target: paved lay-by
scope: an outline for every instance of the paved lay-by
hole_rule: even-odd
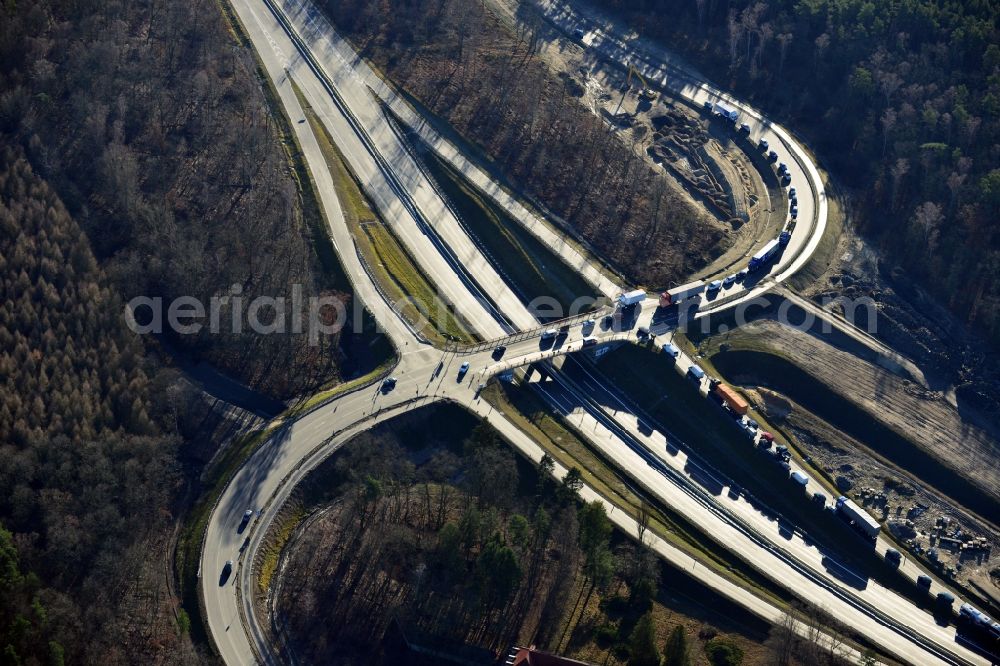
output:
[[[478,385],[490,374],[580,348],[585,344],[577,321],[566,336],[517,335],[510,339],[506,353],[497,361],[490,346],[458,354],[423,346],[382,300],[357,260],[321,153],[308,123],[292,123],[311,170],[335,245],[360,297],[371,308],[401,353],[394,388],[370,386],[347,394],[280,428],[241,468],[225,490],[209,521],[202,557],[202,592],[212,637],[227,664],[274,659],[252,607],[254,584],[250,563],[274,512],[304,475],[355,433],[404,411],[440,399],[456,401],[493,424],[523,453],[537,461],[542,450],[500,413],[478,398]],[[331,134],[365,188],[421,267],[435,278],[445,297],[487,338],[538,324],[467,236],[405,150],[349,61],[318,34],[311,5],[298,1],[276,5],[267,0],[233,0],[234,7],[291,117],[303,114],[287,78],[292,77]],[[682,480],[666,478],[626,442],[637,437],[634,424],[624,425],[593,407],[590,411],[567,407],[582,400],[570,387],[553,385],[544,387],[556,404],[565,404],[574,418],[592,419],[603,451],[620,458],[642,485],[665,501],[676,502],[702,524],[730,530],[739,555],[784,585],[794,576],[803,598],[826,607],[899,658],[920,663],[977,661],[976,656],[954,645],[954,633],[925,625],[929,616],[890,593],[874,590],[865,599],[817,574],[814,554],[798,544],[762,547],[758,532],[742,523],[755,519],[738,504],[722,508],[686,492]],[[779,620],[780,610],[701,566],[673,547],[654,538],[654,549],[670,561],[691,566],[693,575],[771,622]],[[669,329],[669,322],[654,322],[655,306],[638,309],[634,323],[598,325],[586,336],[597,340],[634,339],[633,329],[648,325],[655,334]],[[633,534],[634,522],[608,503],[613,520]],[[241,533],[236,529],[248,507],[262,510]],[[809,239],[801,235],[792,263],[808,253]],[[896,617],[890,621],[873,613],[865,604],[888,608]],[[586,271],[601,292],[610,289],[602,275]],[[926,643],[914,640],[900,628],[927,633]],[[237,562],[231,577],[219,578],[228,559]],[[457,373],[463,361],[470,364],[467,374]],[[585,498],[598,498],[590,489],[584,489]]]

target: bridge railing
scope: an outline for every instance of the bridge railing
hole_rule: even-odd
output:
[[[449,343],[445,346],[445,350],[461,355],[472,354],[496,347],[502,344],[507,345],[536,337],[540,337],[544,331],[553,328],[557,329],[563,326],[577,324],[589,319],[597,320],[614,312],[614,308],[607,306],[590,311],[541,324],[536,327],[511,334],[475,343]]]

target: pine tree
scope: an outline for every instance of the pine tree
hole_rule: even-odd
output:
[[[634,628],[629,641],[629,666],[660,666],[660,655],[656,646],[655,626],[650,612],[646,612],[639,620]]]
[[[686,633],[683,625],[678,624],[674,628],[668,638],[665,645],[663,666],[687,666],[691,663]]]

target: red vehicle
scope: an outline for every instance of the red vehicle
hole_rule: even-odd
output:
[[[774,437],[772,433],[766,431],[762,431],[760,436],[762,440],[773,443],[774,439]]]

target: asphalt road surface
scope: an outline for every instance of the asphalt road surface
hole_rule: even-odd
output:
[[[401,353],[395,389],[385,392],[377,385],[355,390],[281,427],[236,474],[213,511],[205,537],[201,571],[203,595],[211,634],[225,662],[233,664],[272,660],[270,649],[250,605],[254,581],[249,564],[272,516],[299,479],[352,435],[400,412],[443,399],[461,403],[493,424],[523,453],[537,461],[542,451],[509,421],[478,398],[478,386],[488,376],[524,363],[541,361],[584,345],[578,322],[554,350],[533,334],[514,335],[502,360],[492,358],[492,346],[459,355],[423,345],[378,294],[356,258],[328,171],[308,123],[293,123],[328,217],[333,242],[357,290]],[[372,198],[417,261],[455,307],[486,337],[537,327],[537,323],[471,241],[424,176],[354,69],[323,37],[309,7],[298,1],[284,4],[291,16],[260,0],[234,0],[234,7],[292,119],[303,116],[287,77],[292,76]],[[653,465],[634,445],[639,425],[610,419],[598,409],[569,409],[574,403],[587,404],[577,391],[554,383],[544,388],[554,403],[592,429],[594,441],[608,454],[619,458],[646,489],[678,502],[707,532],[726,531],[729,547],[773,578],[841,618],[902,659],[916,663],[977,663],[981,660],[954,643],[954,631],[926,625],[928,616],[889,592],[866,587],[864,596],[833,581],[805,543],[775,544],[770,535],[748,522],[755,518],[738,505],[722,506],[690,492],[683,480],[664,474],[663,459]],[[780,614],[774,607],[707,570],[697,574],[716,589],[773,622]],[[652,323],[656,310],[652,303],[640,309],[632,326],[596,327],[592,337],[608,340],[634,339],[633,327],[648,325],[656,332],[668,332],[670,323]],[[790,272],[796,262],[807,259],[825,200],[819,195],[816,210],[807,212],[800,193],[800,214],[814,217],[813,232],[796,236],[786,256],[797,258],[773,269]],[[692,559],[666,544],[656,543],[657,551],[674,562]],[[634,523],[608,503],[612,518],[632,533]],[[236,529],[247,507],[259,512],[242,534]],[[219,578],[227,559],[237,563],[228,579]],[[919,642],[906,635],[907,628],[925,636]],[[468,360],[469,373],[459,376],[458,365]]]

